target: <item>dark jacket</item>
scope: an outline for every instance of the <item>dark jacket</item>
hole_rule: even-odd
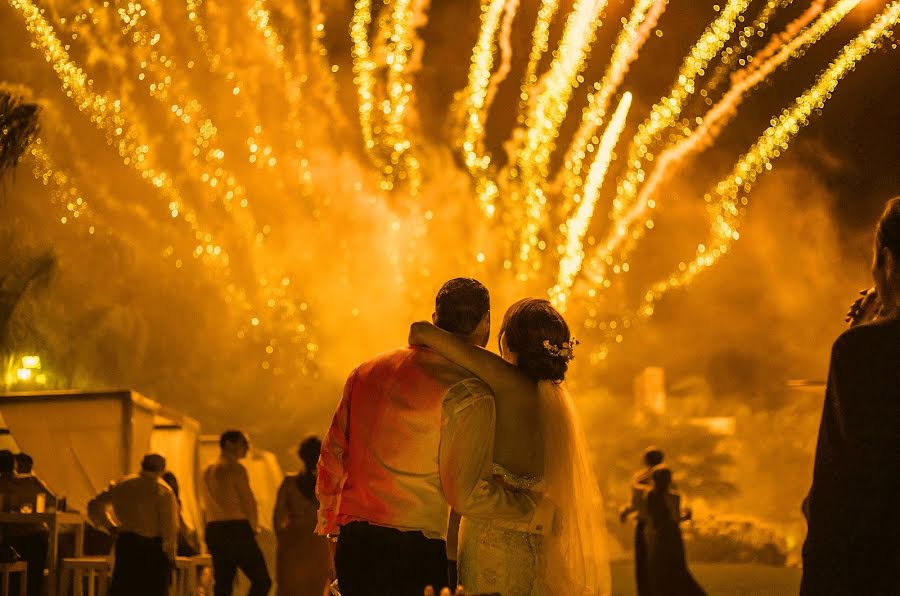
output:
[[[816,452],[812,484],[805,506],[809,533],[803,548],[804,569],[801,596],[864,594],[874,596],[900,594],[900,424],[900,319],[889,319],[854,327],[843,333],[834,344]]]

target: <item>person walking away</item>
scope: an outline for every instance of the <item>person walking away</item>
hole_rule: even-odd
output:
[[[220,458],[204,470],[202,482],[202,492],[206,519],[205,534],[207,546],[212,557],[215,583],[215,596],[232,596],[236,572],[239,568],[250,581],[248,596],[267,596],[272,584],[265,560],[257,542],[258,522],[257,504],[250,486],[247,470],[239,460],[246,458],[250,447],[249,438],[241,430],[228,430],[220,436]]]
[[[273,525],[277,539],[276,575],[278,591],[281,596],[321,596],[328,593],[328,588],[333,579],[332,558],[327,538],[315,534],[319,502],[315,495],[315,487],[317,476],[317,464],[321,449],[321,440],[315,436],[309,436],[300,443],[297,453],[304,467],[299,473],[285,477],[279,489],[273,516]]]
[[[116,535],[115,550],[115,563],[109,596],[168,596],[176,552],[178,525],[178,507],[174,492],[160,479],[166,464],[164,457],[153,452],[143,456],[140,474],[129,476],[112,484],[88,503],[88,514],[92,522],[101,527],[114,529]]]

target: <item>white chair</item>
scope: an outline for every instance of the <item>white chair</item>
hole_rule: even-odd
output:
[[[110,559],[105,557],[77,557],[75,558],[63,558],[60,565],[60,596],[106,596],[109,588],[112,566]]]

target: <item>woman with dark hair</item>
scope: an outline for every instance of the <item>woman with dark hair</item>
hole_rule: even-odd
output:
[[[680,495],[672,490],[672,473],[664,464],[654,467],[651,476],[653,488],[648,488],[641,506],[646,508],[645,515],[647,522],[644,532],[650,593],[654,596],[705,596],[705,592],[694,579],[688,570],[682,536],[679,524],[689,518],[689,514],[683,515],[681,510]]]
[[[321,596],[327,593],[333,576],[330,552],[326,538],[315,534],[317,519],[318,501],[315,495],[317,464],[321,449],[321,440],[315,436],[309,436],[301,442],[297,454],[303,464],[303,470],[294,475],[286,476],[278,492],[273,519],[277,540],[276,572],[278,592],[284,596]]]
[[[547,300],[524,299],[511,306],[504,316],[499,335],[499,356],[425,322],[413,323],[410,333],[410,344],[426,346],[472,372],[490,386],[495,396],[496,422],[494,436],[472,436],[471,441],[493,441],[494,466],[484,474],[493,475],[509,486],[542,495],[557,507],[552,528],[528,528],[499,521],[463,517],[460,528],[458,552],[459,582],[469,592],[507,594],[511,596],[569,594],[605,596],[611,592],[606,533],[601,496],[590,464],[584,436],[564,380],[576,343],[564,319]]]
[[[900,325],[900,196],[889,201],[876,229],[872,271],[878,300],[867,316],[866,321],[845,331],[834,343],[814,464],[812,485],[804,504],[808,530],[803,552],[802,596],[820,596],[854,594],[881,596],[900,594],[900,508],[896,505],[900,490]]]
[[[179,524],[177,544],[177,556],[184,557],[192,557],[200,554],[200,548],[199,541],[196,530],[191,529],[187,524],[183,515],[178,481],[174,473],[170,471],[166,471],[161,475],[161,479],[172,489],[179,507]]]

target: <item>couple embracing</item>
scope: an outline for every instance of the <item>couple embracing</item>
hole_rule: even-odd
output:
[[[506,311],[499,333],[500,356],[485,349],[490,335],[490,302],[488,290],[475,279],[459,278],[446,282],[437,295],[433,323],[413,323],[410,332],[410,346],[375,357],[352,372],[323,445],[318,467],[319,533],[336,536],[335,565],[342,596],[421,596],[426,586],[448,587],[446,543],[451,508],[461,515],[458,552],[459,579],[468,594],[491,593],[514,596],[563,594],[609,596],[610,578],[602,502],[572,402],[563,383],[575,343],[562,316],[546,300],[524,299]]]

